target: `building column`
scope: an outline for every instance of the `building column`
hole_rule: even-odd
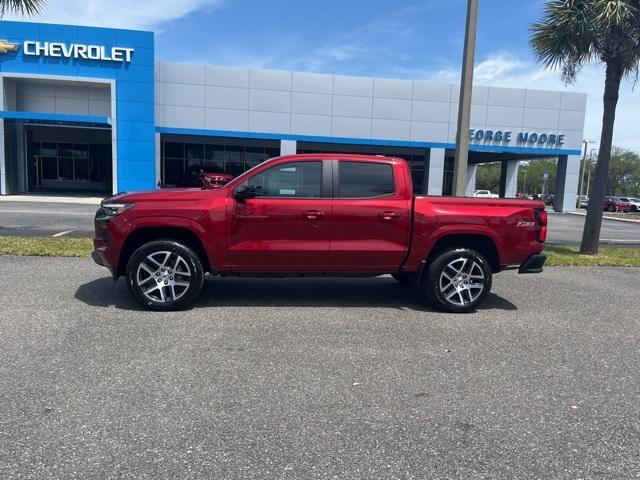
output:
[[[117,123],[113,120],[111,131],[112,139],[111,137],[112,147],[112,194],[116,194],[119,193],[119,179],[118,156],[118,150],[117,127]]]
[[[155,135],[155,182],[156,188],[160,188],[161,182],[161,137],[160,133],[156,132]]]
[[[6,167],[5,160],[5,148],[4,125],[4,119],[0,119],[0,195],[7,195]],[[0,75],[0,110],[4,110],[5,99],[4,84],[4,79],[2,75]]]
[[[445,149],[431,148],[429,158],[428,182],[427,189],[427,195],[434,195],[438,196],[442,195],[443,180],[444,174],[445,153]]]
[[[474,192],[476,188],[476,176],[478,165],[474,164],[469,164],[467,168],[467,175],[465,195],[468,197],[473,197]]]
[[[571,156],[563,155],[558,157],[556,180],[554,195],[554,211],[561,212],[576,211],[579,175],[581,156]]]
[[[16,125],[16,162],[15,166],[16,178],[16,193],[24,193],[27,191],[26,172],[27,164],[25,144],[25,133],[23,125]]]
[[[6,168],[5,159],[5,148],[4,125],[4,119],[0,119],[0,195],[5,195],[8,193],[7,188]],[[2,80],[0,77],[0,83]]]
[[[281,140],[280,143],[280,155],[287,155],[296,154],[297,152],[297,142],[294,140]]]
[[[507,160],[503,161],[502,160],[500,186],[500,198],[516,198],[517,186],[518,168],[519,162],[516,160]]]

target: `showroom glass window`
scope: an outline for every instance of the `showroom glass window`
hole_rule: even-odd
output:
[[[283,164],[270,168],[256,175],[249,179],[244,183],[255,187],[256,191],[256,197],[321,198],[322,172],[322,161],[307,161],[305,162],[295,162]]]
[[[197,174],[201,171],[208,173],[223,173],[236,176],[268,159],[279,155],[279,149],[274,142],[253,140],[251,144],[242,145],[237,142],[226,143],[223,138],[220,143],[206,143],[167,141],[162,141],[162,185],[167,187],[174,186],[196,186],[197,181]]]

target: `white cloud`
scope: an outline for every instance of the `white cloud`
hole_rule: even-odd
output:
[[[587,106],[584,137],[599,142],[603,110],[602,99],[604,84],[604,73],[602,65],[596,64],[586,66],[579,74],[576,83],[568,86],[563,83],[558,72],[543,68],[532,61],[522,60],[512,53],[503,51],[494,53],[484,60],[477,63],[474,70],[476,84],[520,88],[579,92],[587,94]],[[627,79],[621,86],[614,133],[614,143],[622,147],[640,151],[640,138],[637,115],[640,110],[640,92],[633,91],[633,81]],[[459,83],[459,68],[452,66],[431,72],[425,72],[424,77],[432,81]]]
[[[126,0],[48,0],[42,12],[30,20],[50,23],[112,27],[130,29],[152,29],[164,23],[181,18],[197,10],[218,8],[225,0],[160,0],[148,1]],[[6,15],[4,19],[15,20],[25,20],[25,17],[14,15]]]

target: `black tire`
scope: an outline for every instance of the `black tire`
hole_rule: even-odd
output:
[[[161,311],[168,311],[189,308],[201,290],[204,276],[202,262],[196,253],[188,246],[175,240],[166,239],[149,242],[143,245],[136,250],[129,259],[126,270],[127,283],[131,291],[139,302],[147,309]]]
[[[434,307],[443,311],[455,313],[462,313],[472,311],[483,302],[491,290],[492,282],[492,271],[485,257],[474,250],[463,248],[454,248],[442,252],[432,261],[426,270],[422,287],[427,298]],[[451,266],[452,263],[461,267],[458,277],[452,273],[458,269]],[[482,290],[474,286],[482,284]],[[477,278],[481,276],[485,277],[483,279]],[[450,300],[446,297],[451,295]],[[453,278],[447,280],[448,276]],[[477,294],[477,290],[481,291]]]
[[[611,204],[608,208],[608,211],[611,212],[615,212],[616,210],[616,208],[612,205]]]
[[[398,272],[396,273],[392,273],[391,276],[397,281],[401,284],[405,286],[414,286],[415,284],[410,275],[406,273],[402,272]]]

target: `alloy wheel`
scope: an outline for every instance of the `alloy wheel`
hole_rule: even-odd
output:
[[[442,270],[439,281],[439,288],[442,295],[446,301],[458,306],[463,306],[471,304],[481,295],[485,288],[486,278],[483,270],[480,264],[475,260],[463,257],[460,257],[448,263]]]
[[[186,260],[180,255],[174,252],[166,251],[159,251],[150,254],[141,261],[137,269],[136,276],[136,281],[141,293],[151,301],[164,303],[173,302],[181,298],[188,290],[191,284],[191,270]]]

